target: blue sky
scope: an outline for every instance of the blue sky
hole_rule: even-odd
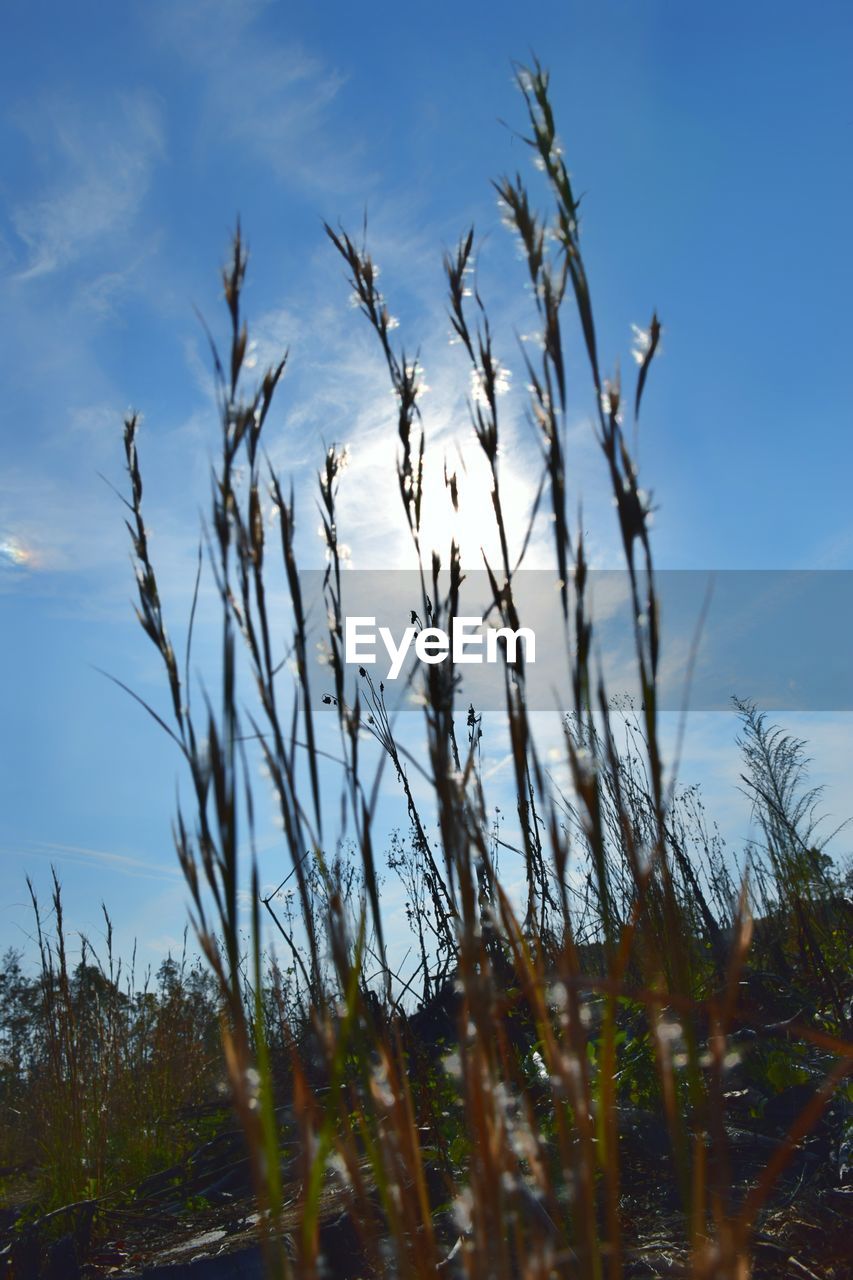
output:
[[[426,421],[436,467],[456,441],[469,450],[465,371],[447,339],[440,256],[475,221],[482,283],[514,381],[507,415],[519,520],[532,487],[515,336],[527,320],[520,268],[488,182],[509,169],[537,178],[511,128],[523,123],[509,63],[535,50],[552,72],[555,109],[570,166],[584,198],[584,242],[606,362],[628,365],[631,329],[657,309],[665,324],[664,355],[648,389],[640,462],[657,499],[657,562],[672,568],[853,568],[850,247],[853,19],[843,3],[679,5],[661,2],[390,6],[239,4],[216,0],[70,5],[9,0],[0,63],[0,246],[3,406],[0,415],[0,944],[26,945],[25,872],[44,890],[52,860],[64,878],[73,926],[96,933],[100,897],[113,909],[121,942],[139,937],[143,958],[155,958],[182,930],[183,894],[169,838],[178,764],[152,726],[93,669],[102,666],[156,699],[160,674],[131,617],[132,582],[120,508],[97,473],[121,483],[120,422],[129,406],[142,410],[147,508],[168,605],[183,618],[215,427],[207,353],[195,308],[221,333],[218,271],[238,212],[252,249],[247,298],[261,361],[288,344],[292,364],[269,435],[275,463],[294,478],[303,521],[303,561],[321,564],[312,486],[324,439],[349,442],[353,459],[341,496],[355,566],[381,568],[404,546],[396,501],[390,404],[370,337],[347,305],[347,286],[322,230],[322,219],[358,228],[365,208],[386,291],[410,348],[420,344],[430,390]],[[702,776],[733,839],[746,835],[746,810],[730,795],[737,772],[731,717],[705,716],[692,723],[686,765]],[[596,564],[617,564],[615,534],[588,433],[589,395],[579,360],[572,369],[576,415],[570,431],[576,488],[583,489]],[[813,741],[819,778],[829,783],[829,808],[846,813],[849,725],[843,716],[790,720]],[[474,509],[460,533],[475,556],[483,521]],[[440,510],[429,513],[436,537],[447,527]]]

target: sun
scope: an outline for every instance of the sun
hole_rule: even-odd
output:
[[[495,569],[501,565],[501,546],[493,497],[494,483],[489,464],[472,434],[468,439],[440,452],[437,448],[427,449],[424,467],[424,495],[421,513],[421,547],[425,558],[437,550],[443,565],[449,562],[451,542],[458,544],[463,570],[483,569],[486,561]],[[515,562],[520,554],[535,500],[536,482],[529,469],[514,459],[512,464],[499,458],[499,477],[501,504],[511,560]]]

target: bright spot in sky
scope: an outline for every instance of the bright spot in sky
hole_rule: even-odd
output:
[[[0,562],[5,562],[17,566],[36,567],[37,561],[35,553],[25,547],[14,537],[0,539]]]
[[[451,537],[458,542],[463,568],[482,569],[484,551],[490,565],[497,567],[500,563],[500,543],[494,510],[491,499],[492,479],[486,462],[476,442],[468,439],[456,455],[449,449],[446,464],[447,472],[457,471],[458,510],[454,511],[450,495],[444,481],[444,459],[439,460],[438,449],[426,457],[421,532],[421,545],[427,556],[435,549],[441,553],[442,563],[447,564]],[[521,547],[535,496],[535,477],[530,476],[522,466],[501,466],[500,480],[502,505],[512,559],[516,559]]]

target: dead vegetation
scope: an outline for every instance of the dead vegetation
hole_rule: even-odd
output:
[[[138,620],[163,660],[169,711],[151,710],[182,759],[194,802],[176,817],[176,847],[192,900],[193,927],[213,978],[229,1092],[242,1138],[225,1135],[114,1194],[103,1179],[85,1195],[73,1178],[58,1178],[49,1195],[78,1202],[61,1220],[66,1254],[90,1276],[129,1273],[134,1250],[116,1241],[206,1230],[227,1232],[226,1250],[257,1237],[257,1251],[236,1264],[272,1276],[642,1277],[843,1276],[850,1132],[850,908],[843,879],[819,843],[803,747],[741,704],[745,778],[762,835],[743,882],[708,825],[696,790],[678,790],[662,760],[656,690],[661,650],[648,500],[623,423],[636,427],[661,328],[652,316],[630,395],[604,370],[581,243],[578,202],[556,133],[545,72],[519,69],[530,147],[544,176],[550,212],[540,216],[519,174],[496,183],[505,215],[520,244],[542,343],[525,351],[531,420],[541,448],[541,483],[530,523],[548,506],[573,699],[565,713],[563,747],[571,784],[565,795],[549,784],[526,705],[524,664],[504,667],[505,711],[517,803],[514,838],[526,872],[521,900],[506,892],[480,765],[480,721],[450,663],[424,669],[422,743],[398,743],[381,687],[362,674],[353,692],[343,658],[337,496],[342,454],[332,445],[322,462],[318,492],[327,546],[328,686],[316,687],[296,557],[294,494],[265,461],[262,437],[286,358],[246,391],[245,248],[238,232],[223,279],[230,333],[226,355],[214,354],[222,431],[208,527],[208,565],[221,601],[220,696],[195,698],[168,634],[145,527],[137,418],[125,423],[128,522],[137,568]],[[610,484],[630,586],[634,655],[642,700],[635,720],[614,710],[596,672],[583,531],[567,514],[578,502],[564,443],[574,345],[590,370],[593,429]],[[400,347],[367,245],[329,227],[359,308],[376,337],[394,396],[398,488],[422,583],[412,611],[422,626],[447,626],[456,612],[462,570],[455,544],[446,565],[421,541],[425,442],[419,362]],[[483,300],[472,284],[473,230],[445,261],[451,322],[479,389],[470,417],[491,478],[486,503],[497,528],[500,559],[487,565],[500,623],[518,628],[513,585],[528,545],[513,546],[506,526],[499,387],[502,369]],[[384,856],[374,837],[378,786],[363,765],[367,738],[396,778],[408,825],[390,854],[407,892],[418,970],[404,974],[388,947],[379,888]],[[56,1151],[78,1152],[96,1103],[79,1092],[77,1019],[55,1052],[49,1037],[19,1081],[25,1108],[43,1070],[58,1107],[45,1126]],[[260,759],[273,785],[293,898],[286,916],[243,860],[253,834],[252,776]],[[7,1276],[52,1275],[43,1211],[7,1221]],[[54,943],[44,943],[40,998],[73,1009],[57,892]],[[319,703],[333,705],[339,732],[334,772],[317,748]],[[287,965],[268,973],[261,938],[263,906]],[[241,945],[240,885],[252,887],[251,951]],[[272,591],[288,593],[291,632],[284,644]],[[429,783],[429,809],[417,801],[409,779],[416,766]],[[78,1224],[81,1200],[92,1206],[98,1248]],[[119,1080],[99,1049],[96,1078]],[[346,850],[335,824],[344,811],[353,845]],[[193,1040],[187,1026],[162,1049]]]

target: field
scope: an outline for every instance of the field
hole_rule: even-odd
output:
[[[422,668],[423,738],[401,743],[382,683],[344,664],[343,538],[336,507],[346,459],[330,445],[304,514],[319,501],[325,541],[326,686],[316,681],[296,551],[297,495],[267,464],[263,435],[288,357],[254,378],[242,296],[247,257],[239,229],[222,279],[231,342],[213,353],[220,410],[219,453],[199,563],[219,595],[221,645],[216,694],[191,682],[192,621],[181,655],[170,640],[145,523],[137,417],[125,421],[126,517],[135,562],[138,622],[162,662],[169,713],[146,706],[180,754],[191,800],[175,818],[175,845],[192,906],[186,952],[146,977],[114,955],[106,910],[107,950],[70,964],[59,881],[49,905],[32,896],[40,969],[33,977],[11,953],[0,972],[2,1273],[11,1278],[170,1274],[423,1277],[818,1276],[849,1276],[853,1095],[848,1084],[853,960],[849,874],[825,851],[819,793],[808,786],[808,749],[748,702],[738,703],[742,773],[760,839],[738,863],[723,847],[695,787],[681,786],[661,746],[658,694],[662,654],[648,492],[632,446],[661,336],[657,315],[638,336],[634,385],[605,374],[581,245],[579,202],[557,138],[546,73],[537,65],[517,72],[526,110],[524,139],[537,160],[550,208],[546,217],[518,175],[495,183],[537,313],[540,341],[525,347],[531,418],[541,451],[541,481],[529,521],[549,520],[572,700],[559,711],[567,789],[554,791],[526,704],[524,659],[504,662],[500,677],[515,800],[511,824],[497,830],[481,768],[482,719],[452,662]],[[401,345],[366,242],[326,227],[390,381],[398,490],[420,577],[411,626],[452,629],[463,575],[456,545],[445,564],[422,539],[425,446],[419,361]],[[574,386],[566,354],[576,342],[587,367],[595,435],[624,553],[638,703],[616,705],[598,675],[584,534],[563,442]],[[514,546],[505,515],[508,473],[501,456],[501,363],[476,281],[473,230],[445,260],[448,308],[463,377],[472,378],[471,424],[488,470],[481,509],[496,526],[500,559],[487,565],[496,620],[513,631],[522,625],[513,589],[529,540]],[[287,896],[263,895],[253,857],[257,766],[263,765],[279,815]],[[407,820],[389,849],[375,838],[379,778],[365,763],[371,752],[397,784]],[[386,875],[405,886],[412,961],[398,956],[381,907]],[[524,865],[523,890],[510,892],[498,866],[507,840]],[[321,749],[318,716],[335,717],[336,751]],[[457,476],[444,472],[449,498],[457,506]],[[281,642],[282,593],[291,632]]]

